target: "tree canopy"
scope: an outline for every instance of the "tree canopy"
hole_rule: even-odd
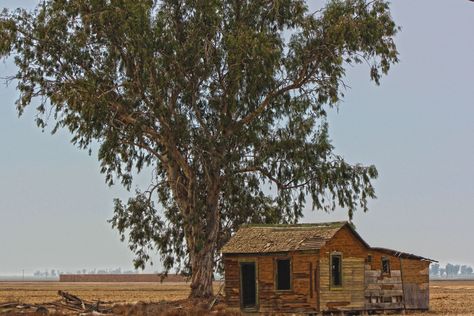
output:
[[[119,182],[130,190],[134,173],[152,170],[153,178],[149,186],[127,201],[116,200],[112,224],[122,235],[136,255],[135,265],[143,267],[150,258],[150,251],[159,250],[166,269],[176,266],[186,269],[192,276],[192,296],[199,297],[212,295],[212,274],[221,246],[242,223],[280,223],[297,222],[309,198],[312,209],[331,211],[338,207],[346,208],[350,218],[356,209],[367,210],[367,201],[376,196],[371,181],[378,176],[375,166],[351,165],[335,153],[328,134],[327,109],[338,105],[343,97],[346,67],[363,62],[368,65],[370,78],[377,83],[397,60],[397,52],[393,39],[398,29],[391,17],[388,3],[382,0],[331,0],[320,10],[310,13],[304,0],[245,1],[225,0],[44,0],[33,10],[4,11],[0,16],[0,57],[13,56],[19,71],[11,78],[18,82],[19,97],[16,105],[20,114],[31,104],[37,104],[37,123],[40,128],[53,123],[53,133],[62,127],[70,131],[73,144],[88,150],[93,142],[99,143],[98,158],[107,183]]]

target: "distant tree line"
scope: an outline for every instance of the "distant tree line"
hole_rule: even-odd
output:
[[[93,269],[89,270],[85,269],[78,270],[75,272],[66,271],[68,272],[61,271],[57,269],[45,270],[44,271],[38,270],[34,272],[33,276],[39,278],[57,278],[61,274],[135,274],[139,272],[136,270],[123,270],[119,267],[120,268],[104,269]]]
[[[448,263],[445,267],[440,266],[437,262],[430,265],[430,277],[435,278],[474,278],[473,268],[471,266]]]
[[[42,271],[38,270],[34,272],[33,276],[35,277],[42,278],[54,278],[59,277],[59,276],[62,272],[58,270],[52,269],[50,270],[46,270]]]

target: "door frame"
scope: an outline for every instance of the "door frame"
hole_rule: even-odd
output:
[[[259,297],[258,276],[258,263],[256,259],[239,259],[239,270],[240,290],[239,297],[240,301],[240,305],[241,309],[248,311],[257,311],[259,307]],[[254,306],[250,306],[244,307],[243,302],[243,292],[242,271],[242,265],[244,265],[245,264],[253,264],[255,268],[255,304]]]

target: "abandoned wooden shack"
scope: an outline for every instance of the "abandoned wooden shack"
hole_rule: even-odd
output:
[[[429,265],[433,260],[406,253],[383,248],[371,248],[347,221],[328,223],[289,225],[250,225],[241,227],[222,249],[225,274],[225,291],[226,301],[229,307],[248,312],[265,313],[292,313],[313,314],[333,312],[364,312],[394,310],[426,310],[429,306]]]

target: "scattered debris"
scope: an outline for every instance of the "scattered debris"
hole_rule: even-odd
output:
[[[107,307],[101,307],[99,299],[96,303],[83,300],[78,297],[67,292],[62,291],[58,291],[58,295],[64,298],[67,308],[77,311],[85,312],[90,313],[94,312],[104,314],[111,312],[111,308]]]
[[[11,314],[29,314],[34,312],[37,315],[47,315],[52,312],[57,313],[68,314],[91,315],[104,315],[112,313],[112,303],[98,301],[94,302],[84,300],[74,295],[64,291],[58,291],[58,295],[62,297],[62,299],[53,302],[41,304],[24,304],[16,302],[6,303],[0,304],[0,314],[6,313]]]
[[[225,283],[222,283],[217,294],[216,294],[214,299],[212,301],[209,306],[209,311],[212,310],[213,307],[217,300],[219,299],[220,295],[221,292],[224,287]]]
[[[15,307],[20,303],[18,302],[13,302],[11,303],[4,303],[0,304],[0,309],[5,308],[11,308]]]
[[[223,287],[222,285],[214,298],[201,300],[197,299],[185,299],[174,301],[163,301],[154,303],[148,302],[138,302],[130,304],[114,304],[113,302],[93,301],[85,300],[73,294],[63,291],[57,291],[59,299],[53,302],[37,304],[27,304],[18,302],[0,303],[0,316],[22,315],[25,316],[48,316],[71,315],[89,316],[114,315],[143,315],[194,316],[202,316],[213,315],[218,316],[241,315],[240,312],[230,311],[226,310],[226,306],[222,294]]]

